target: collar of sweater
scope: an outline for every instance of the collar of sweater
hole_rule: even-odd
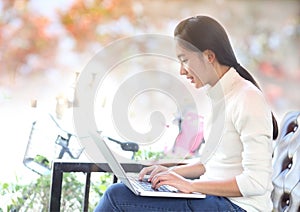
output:
[[[239,75],[234,68],[230,68],[218,81],[214,86],[207,86],[206,92],[209,98],[211,98],[211,100],[216,101],[223,99],[224,99],[225,95],[232,89],[232,86],[234,83],[239,77]]]

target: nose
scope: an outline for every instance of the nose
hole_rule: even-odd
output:
[[[180,75],[187,75],[188,72],[187,71],[184,67],[185,66],[181,65],[180,70]]]

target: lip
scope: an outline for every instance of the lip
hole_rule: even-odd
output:
[[[190,76],[187,76],[187,79],[192,81],[190,82],[193,83],[194,83],[194,78]]]

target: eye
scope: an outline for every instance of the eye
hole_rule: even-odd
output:
[[[181,60],[182,65],[183,64],[186,64],[188,61],[188,59],[185,59]]]

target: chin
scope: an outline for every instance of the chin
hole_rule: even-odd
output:
[[[204,86],[195,84],[195,88],[198,89]]]
[[[201,83],[199,83],[194,85],[196,89],[199,89],[204,87],[206,86]]]

